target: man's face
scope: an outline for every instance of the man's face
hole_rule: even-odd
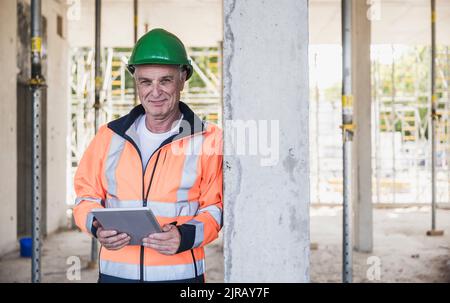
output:
[[[180,72],[179,66],[167,65],[138,65],[135,70],[135,79],[137,86],[140,100],[147,114],[151,115],[156,120],[163,120],[178,110],[178,103],[180,99],[180,93],[183,89],[186,76],[186,72]]]

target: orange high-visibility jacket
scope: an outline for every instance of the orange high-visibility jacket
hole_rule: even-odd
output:
[[[172,281],[187,282],[204,281],[205,265],[205,256],[203,247],[217,237],[222,225],[222,132],[217,126],[201,121],[186,104],[180,102],[179,106],[183,116],[179,132],[162,143],[150,158],[144,170],[138,146],[139,138],[136,132],[136,119],[145,113],[142,105],[135,107],[129,114],[101,127],[85,152],[79,164],[74,180],[74,184],[77,197],[73,211],[76,224],[80,229],[95,236],[96,231],[92,224],[93,220],[92,209],[106,207],[150,207],[154,213],[161,226],[176,221],[181,237],[181,243],[177,253],[169,256],[142,246],[130,245],[115,251],[101,247],[99,264],[100,281],[142,281]]]

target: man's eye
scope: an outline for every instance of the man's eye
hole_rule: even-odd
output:
[[[168,79],[164,79],[163,81],[162,79],[160,83],[163,85],[166,85],[170,83],[171,81]]]
[[[141,81],[140,84],[143,85],[149,85],[152,83],[149,81]]]

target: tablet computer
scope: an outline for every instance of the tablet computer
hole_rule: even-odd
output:
[[[140,208],[103,208],[93,209],[92,212],[95,218],[102,226],[106,230],[115,230],[119,233],[127,233],[131,238],[129,245],[142,245],[142,239],[148,236],[149,234],[162,232],[162,229],[152,211],[147,207],[142,207]]]

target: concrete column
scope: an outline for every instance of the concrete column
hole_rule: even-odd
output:
[[[371,72],[370,54],[371,32],[371,25],[368,15],[370,16],[369,7],[365,1],[353,0],[352,4],[353,8],[352,15],[353,24],[352,31],[352,83],[354,99],[354,119],[356,127],[353,150],[353,183],[354,229],[354,247],[357,251],[368,252],[372,252],[373,240],[372,199],[371,130]]]
[[[309,282],[309,147],[308,110],[309,94],[308,77],[308,0],[291,0],[269,1],[258,0],[248,1],[224,0],[224,123],[225,127],[224,148],[224,234],[225,282]],[[241,141],[243,136],[247,141]]]
[[[69,66],[69,46],[67,32],[67,21],[66,23],[67,9],[65,4],[53,1],[42,1],[42,12],[47,21],[47,70],[45,76],[48,85],[47,92],[47,128],[46,132],[47,152],[46,166],[47,172],[47,184],[46,189],[47,205],[46,209],[47,213],[47,220],[46,225],[47,229],[47,233],[51,233],[64,226],[66,222],[66,212],[67,208],[66,199],[67,188],[66,175],[69,171],[67,168],[67,151],[70,147],[70,138],[68,135],[68,127],[70,124],[70,100],[69,77],[70,73]],[[62,35],[57,34],[57,16],[62,17]]]
[[[16,92],[17,70],[17,51],[16,47],[17,27],[17,1],[2,1],[0,12],[0,65],[2,68],[0,75],[0,93],[1,97],[0,108],[0,166],[2,169],[0,176],[0,200],[2,204],[2,209],[0,212],[0,255],[16,248],[17,228],[17,193],[16,189],[17,183],[17,131],[16,122],[17,115],[16,110],[17,96]]]

